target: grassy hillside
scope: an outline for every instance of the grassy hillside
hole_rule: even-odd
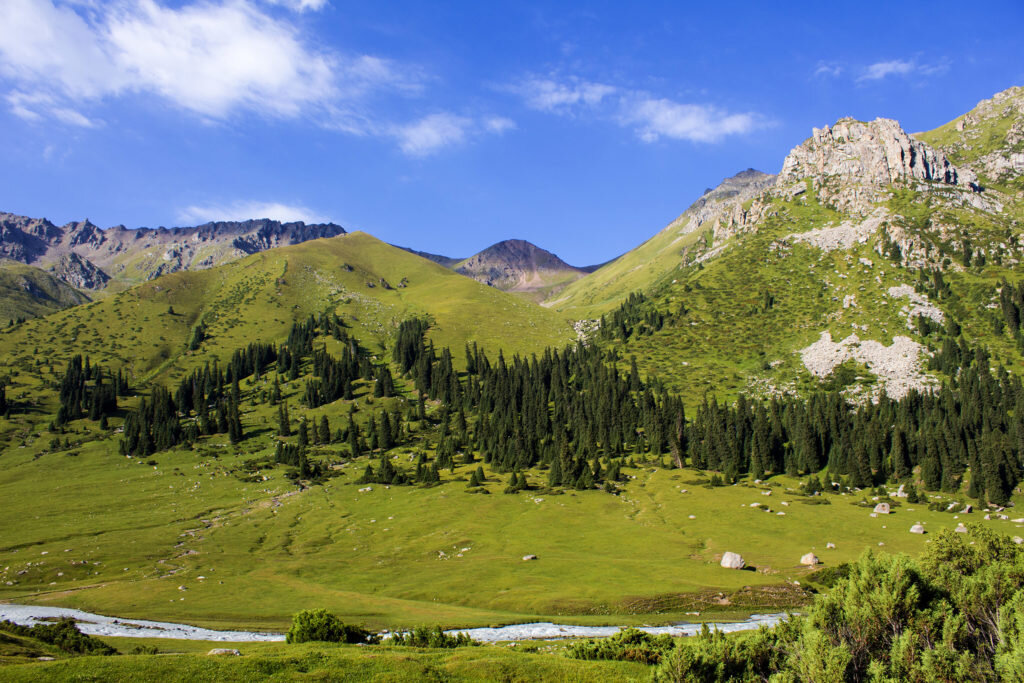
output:
[[[0,260],[0,324],[6,325],[9,321],[43,316],[56,311],[88,302],[89,298],[78,290],[41,269],[10,260]]]
[[[576,319],[595,318],[616,308],[631,292],[648,289],[672,272],[682,262],[685,249],[694,246],[701,237],[701,233],[684,233],[684,226],[673,223],[639,246],[593,272],[569,284],[546,301],[544,305],[558,311],[562,311]]]
[[[72,354],[87,352],[105,366],[125,369],[137,383],[154,378],[174,379],[207,360],[225,360],[234,350],[254,340],[283,341],[293,321],[330,310],[341,315],[359,339],[379,350],[386,346],[399,322],[414,315],[429,315],[433,322],[431,337],[438,346],[449,346],[460,356],[466,342],[476,342],[489,349],[525,354],[572,341],[574,334],[562,316],[476,282],[360,232],[264,252],[215,269],[171,274],[93,303],[63,312],[51,318],[31,322],[0,337],[0,371],[16,376],[15,385],[38,386],[43,375],[35,375],[39,362],[59,369]],[[208,337],[196,352],[186,348],[196,326],[202,324]]]

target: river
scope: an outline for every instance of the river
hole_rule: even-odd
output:
[[[267,642],[284,641],[285,635],[277,633],[238,631],[219,631],[183,624],[111,617],[62,607],[0,604],[0,621],[6,620],[29,626],[65,617],[74,619],[82,632],[90,635],[119,637],[156,638],[232,642]],[[498,627],[451,630],[451,634],[466,632],[472,639],[482,642],[497,642],[558,639],[584,637],[608,637],[619,631],[621,626],[583,626],[546,623],[529,623]],[[762,625],[773,626],[787,617],[783,614],[756,614],[743,621],[718,623],[708,622],[709,628],[730,632],[756,629]],[[702,625],[689,623],[668,626],[650,627],[638,627],[643,631],[656,635],[689,636],[699,632]]]

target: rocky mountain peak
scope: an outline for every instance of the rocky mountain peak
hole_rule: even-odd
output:
[[[508,291],[531,291],[548,286],[552,277],[581,276],[585,272],[568,264],[557,256],[527,241],[518,239],[510,239],[495,244],[465,260],[456,268],[457,272],[489,285]]]
[[[841,182],[882,187],[901,180],[913,180],[938,182],[977,189],[977,176],[970,169],[959,169],[941,152],[921,141],[911,138],[895,120],[882,118],[869,122],[862,122],[849,118],[842,118],[833,125],[814,129],[809,139],[792,150],[786,158],[779,179],[780,185],[808,178],[838,178]]]

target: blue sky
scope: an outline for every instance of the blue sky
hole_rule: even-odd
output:
[[[461,257],[506,238],[526,238],[579,266],[607,260],[649,238],[718,181],[748,167],[776,173],[789,149],[841,116],[897,118],[909,132],[935,128],[1010,85],[1024,85],[1024,3],[1014,0],[971,6],[961,2],[795,3],[719,3],[344,2],[340,0],[113,0],[1,0],[0,13],[0,210],[65,222],[87,217],[99,225],[170,226],[251,217],[333,221],[401,245]]]

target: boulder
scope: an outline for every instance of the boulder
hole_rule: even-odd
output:
[[[820,561],[818,557],[812,553],[807,553],[800,558],[800,564],[806,566],[814,566],[820,563]]]
[[[525,561],[534,561],[539,559],[537,555],[530,554],[528,555],[523,556],[522,560]]]
[[[890,514],[890,505],[887,503],[878,503],[874,508],[874,512],[878,514]]]
[[[826,544],[826,548],[829,549],[834,549],[837,547],[836,546],[833,542],[829,542]]]
[[[957,525],[957,527],[953,530],[957,533],[966,533],[969,531],[968,530],[963,523],[961,523]]]
[[[1019,536],[1014,536],[1012,539],[1015,544],[1020,544],[1024,543],[1024,538],[1023,538]]]
[[[923,526],[919,522],[911,527],[910,533],[919,534],[924,534],[925,530]]]
[[[208,653],[209,656],[241,656],[241,652],[237,649],[225,648],[213,648]]]
[[[734,569],[743,569],[746,565],[744,559],[739,554],[732,552],[725,552],[723,555],[720,563],[723,568]]]

